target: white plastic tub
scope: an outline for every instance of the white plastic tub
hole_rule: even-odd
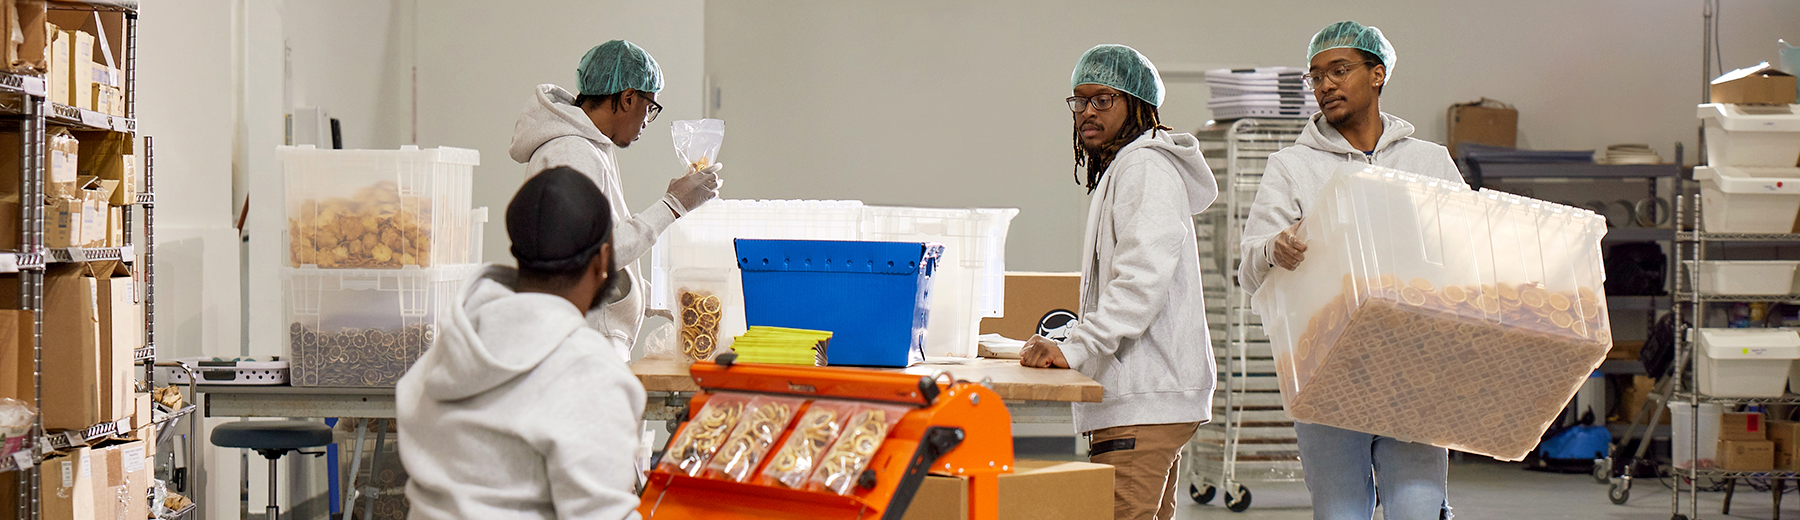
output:
[[[1702,184],[1703,226],[1707,232],[1763,233],[1786,233],[1792,229],[1800,209],[1800,167],[1749,167],[1701,166],[1694,169],[1694,178]]]
[[[1794,167],[1800,160],[1800,105],[1770,106],[1707,103],[1698,106],[1698,117],[1703,120],[1708,163],[1714,166],[1745,166]]]
[[[1704,328],[1700,331],[1699,354],[1696,369],[1700,393],[1717,397],[1782,397],[1793,360],[1800,358],[1800,335],[1791,329],[1732,329]]]
[[[1700,292],[1704,294],[1743,295],[1777,295],[1788,294],[1792,289],[1794,276],[1800,265],[1800,261],[1707,261],[1698,263],[1698,282]]]
[[[1694,407],[1685,401],[1675,401],[1667,404],[1670,411],[1672,438],[1672,461],[1675,467],[1685,469],[1694,466],[1696,447],[1699,453],[1698,468],[1709,468],[1715,465],[1716,451],[1722,412],[1720,405],[1711,403],[1702,403],[1698,405],[1700,419],[1698,431],[1699,443],[1695,444],[1693,439],[1695,431],[1693,425]]]
[[[471,254],[471,192],[473,168],[480,163],[478,151],[445,147],[425,149],[407,145],[397,150],[328,150],[307,146],[277,147],[285,192],[285,221],[282,239],[290,267],[314,266],[331,269],[396,269],[406,267],[426,268],[479,262],[479,252]]]
[[[467,264],[432,268],[364,269],[281,268],[289,342],[290,383],[299,387],[392,387],[412,363],[429,348],[457,300],[462,284],[481,266]]]

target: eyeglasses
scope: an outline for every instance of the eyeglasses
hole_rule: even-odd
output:
[[[1116,94],[1101,94],[1089,97],[1073,96],[1066,99],[1069,107],[1072,112],[1078,113],[1082,112],[1090,105],[1097,111],[1103,111],[1107,110],[1114,104],[1115,100],[1122,98],[1122,95]]]
[[[645,119],[645,124],[653,122],[664,108],[661,105],[647,95],[640,92],[637,94],[650,104]]]
[[[1352,63],[1343,63],[1323,72],[1314,72],[1303,75],[1302,79],[1306,89],[1319,89],[1325,79],[1335,85],[1342,84],[1349,73],[1357,67],[1365,65],[1372,66],[1377,62],[1369,61]]]

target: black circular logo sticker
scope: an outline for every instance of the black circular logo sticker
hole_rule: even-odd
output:
[[[1057,309],[1049,312],[1040,318],[1037,328],[1036,334],[1040,336],[1060,342],[1067,340],[1070,332],[1077,320],[1077,315],[1072,311],[1061,309]]]

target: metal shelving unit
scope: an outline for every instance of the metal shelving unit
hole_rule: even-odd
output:
[[[1306,120],[1249,118],[1223,123],[1196,134],[1221,189],[1218,200],[1196,219],[1208,320],[1219,378],[1213,404],[1213,421],[1202,427],[1184,449],[1184,470],[1190,481],[1190,498],[1208,504],[1224,488],[1222,503],[1230,510],[1241,512],[1251,506],[1251,492],[1244,482],[1294,482],[1303,478],[1292,420],[1285,412],[1279,390],[1272,348],[1257,316],[1250,311],[1248,295],[1239,289],[1234,274],[1242,257],[1238,249],[1242,231],[1270,154],[1294,143],[1306,124]]]

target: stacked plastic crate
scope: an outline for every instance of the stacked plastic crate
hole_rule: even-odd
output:
[[[278,149],[284,179],[286,228],[282,238],[289,256],[281,273],[289,335],[289,356],[292,385],[307,387],[391,387],[432,343],[456,298],[461,284],[480,262],[480,235],[487,209],[470,209],[472,170],[479,161],[477,151],[452,148],[381,150],[325,150],[304,146]]]
[[[1213,407],[1213,422],[1202,427],[1185,451],[1191,498],[1207,504],[1225,488],[1224,505],[1239,512],[1250,506],[1250,491],[1242,482],[1283,482],[1300,480],[1302,474],[1292,423],[1283,410],[1271,347],[1256,315],[1250,312],[1247,295],[1237,286],[1236,275],[1241,256],[1238,244],[1270,154],[1294,143],[1305,123],[1301,120],[1248,118],[1213,125],[1196,133],[1221,190],[1217,202],[1195,219],[1210,330],[1219,376]]]
[[[1320,110],[1311,90],[1304,87],[1302,76],[1306,70],[1293,67],[1260,67],[1241,69],[1219,69],[1206,71],[1205,79],[1212,93],[1207,105],[1217,120],[1227,120],[1245,118],[1292,118],[1305,119]]]

